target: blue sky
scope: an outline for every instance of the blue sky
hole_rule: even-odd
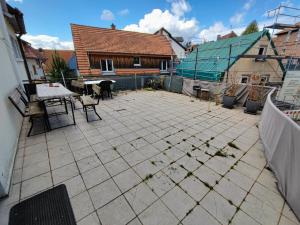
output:
[[[36,47],[53,48],[72,48],[72,37],[70,27],[70,23],[75,23],[103,27],[109,27],[111,23],[115,23],[118,29],[122,29],[146,32],[153,32],[163,26],[169,30],[175,36],[182,36],[187,40],[201,41],[202,40],[215,40],[217,33],[224,34],[232,29],[238,33],[240,33],[248,23],[255,19],[258,21],[261,27],[269,21],[264,15],[266,10],[277,7],[283,1],[277,0],[220,0],[210,1],[188,0],[151,0],[147,1],[129,0],[112,0],[108,1],[94,0],[83,1],[51,0],[46,1],[36,0],[8,0],[9,4],[18,8],[24,13],[26,28],[28,33],[24,38]],[[294,1],[290,0],[283,3],[290,5],[295,5]]]

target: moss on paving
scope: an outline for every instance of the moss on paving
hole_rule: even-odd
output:
[[[143,181],[146,181],[152,178],[154,176],[152,174],[148,174],[144,179]]]
[[[213,187],[209,184],[206,182],[204,182],[202,181],[204,185],[210,189],[211,190],[213,190]]]
[[[214,156],[227,157],[227,154],[221,150],[218,150],[215,154]]]
[[[207,147],[210,147],[210,145],[208,141],[205,142],[205,143]]]
[[[192,176],[194,174],[190,171],[186,174],[185,178]]]
[[[189,210],[186,214],[187,217],[193,210],[193,208]]]
[[[240,149],[237,145],[232,142],[228,142],[228,146],[229,146],[236,149]]]

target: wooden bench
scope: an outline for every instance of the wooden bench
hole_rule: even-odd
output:
[[[93,84],[92,87],[94,94],[95,95],[97,96],[97,100],[88,95],[86,95],[80,96],[80,102],[81,102],[83,107],[83,111],[85,111],[86,115],[87,122],[89,122],[87,110],[88,112],[88,109],[92,109],[101,121],[102,119],[97,112],[95,106],[99,104],[100,96],[100,87],[95,84]]]
[[[27,135],[28,136],[30,136],[33,127],[34,119],[39,118],[43,118],[48,131],[49,127],[49,124],[47,114],[44,109],[43,104],[42,102],[29,102],[25,103],[24,98],[17,88],[16,88],[8,98],[18,111],[23,117],[29,117],[31,122],[31,126]]]

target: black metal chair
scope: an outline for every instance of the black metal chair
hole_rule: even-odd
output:
[[[28,136],[30,136],[34,123],[34,120],[38,118],[43,118],[44,122],[46,126],[47,130],[49,130],[49,125],[48,116],[46,111],[42,102],[28,102],[27,106],[26,103],[24,99],[18,89],[16,88],[8,98],[18,111],[23,117],[29,117],[29,118],[31,122],[31,126],[27,135]]]
[[[100,82],[99,86],[100,88],[100,94],[102,98],[103,101],[104,99],[104,93],[106,93],[108,97],[113,98],[112,95],[111,89],[112,81],[110,80],[107,80]]]

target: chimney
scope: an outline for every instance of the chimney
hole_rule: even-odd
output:
[[[221,35],[219,35],[221,34],[217,35],[217,40],[220,40],[221,39]]]
[[[112,23],[111,25],[111,29],[114,30],[116,29],[116,25]]]

